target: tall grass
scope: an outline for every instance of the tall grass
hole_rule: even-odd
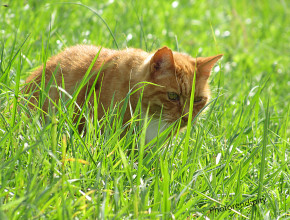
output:
[[[20,2],[8,1],[8,7],[0,6],[1,41],[0,84],[0,219],[125,219],[157,219],[205,219],[260,219],[289,218],[290,199],[289,194],[289,94],[289,4],[284,1],[206,1],[87,1],[73,4],[31,0]],[[84,79],[72,97],[53,103],[49,112],[45,114],[39,109],[31,112],[25,101],[30,97],[20,93],[24,80],[38,65],[45,64],[48,58],[68,46],[81,43],[93,44],[111,48],[139,47],[150,51],[166,45],[175,50],[183,51],[195,56],[209,56],[221,53],[225,54],[219,66],[215,68],[210,79],[212,99],[206,109],[199,117],[195,126],[188,126],[187,130],[176,136],[170,133],[172,129],[179,129],[177,125],[166,130],[150,143],[145,145],[145,128],[151,119],[146,116],[140,125],[140,105],[132,115],[132,121],[124,127],[122,121],[123,110],[121,105],[111,106],[103,119],[98,121],[97,110],[92,117],[87,102],[80,112],[85,119],[86,133],[79,133],[74,119],[75,97],[88,78]],[[42,99],[49,99],[43,82],[38,89],[42,90]],[[98,94],[92,89],[88,94],[98,103]],[[130,102],[130,93],[123,101]],[[68,97],[64,90],[59,89],[62,95]],[[257,201],[256,206],[250,201]]]

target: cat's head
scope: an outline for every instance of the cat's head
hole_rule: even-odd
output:
[[[182,53],[177,52],[173,52],[167,47],[163,47],[153,54],[147,61],[146,74],[147,78],[146,80],[158,85],[160,86],[149,85],[145,87],[142,103],[143,105],[143,109],[147,109],[150,104],[149,114],[153,116],[158,119],[162,111],[162,120],[171,124],[181,118],[182,118],[182,122],[181,126],[186,126],[189,116],[188,114],[190,105],[190,99],[194,74],[196,74],[196,77],[192,120],[197,114],[207,103],[210,97],[210,92],[208,82],[211,70],[215,64],[223,55],[218,55],[210,57],[202,57],[194,58]]]

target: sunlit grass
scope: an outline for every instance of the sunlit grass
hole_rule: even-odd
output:
[[[9,7],[0,6],[0,60],[0,170],[0,219],[79,219],[136,218],[189,219],[199,218],[222,219],[267,219],[289,217],[290,198],[289,193],[289,62],[289,20],[287,4],[283,1],[270,2],[230,1],[147,1],[82,1],[83,5],[58,3],[54,1],[7,2]],[[173,49],[196,56],[211,56],[222,52],[225,56],[214,70],[210,79],[212,99],[206,110],[200,115],[196,125],[175,137],[170,134],[171,129],[178,129],[178,124],[166,130],[150,143],[145,145],[145,132],[140,125],[140,105],[133,114],[131,123],[124,127],[122,121],[122,106],[112,106],[102,120],[93,120],[97,115],[90,116],[87,102],[81,112],[85,120],[86,133],[79,133],[73,115],[75,97],[87,79],[80,83],[78,91],[67,101],[56,102],[46,115],[39,109],[31,112],[25,101],[28,97],[21,93],[24,80],[35,68],[66,47],[83,43],[111,48],[135,47],[150,51],[165,45]],[[221,210],[226,207],[261,199],[266,201],[230,210]],[[47,98],[47,88],[40,84],[43,99]],[[98,96],[93,89],[89,93],[97,104]],[[144,126],[151,120],[145,117]],[[129,102],[129,95],[123,101]]]

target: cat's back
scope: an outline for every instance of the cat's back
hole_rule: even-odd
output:
[[[51,76],[51,74],[57,70],[56,78],[64,76],[66,80],[72,81],[78,79],[84,75],[94,59],[98,54],[98,58],[94,65],[96,68],[100,67],[103,62],[109,57],[113,55],[117,51],[109,49],[91,45],[75,45],[77,46],[68,47],[58,54],[52,57],[46,62],[45,67],[45,76],[48,80]],[[30,82],[33,78],[36,82],[40,81],[44,66],[43,65],[35,71],[27,78],[26,82]]]
[[[62,52],[55,56],[49,61],[53,63],[58,63],[64,68],[68,70],[70,70],[73,68],[78,68],[76,69],[82,68],[86,70],[90,65],[95,57],[96,56],[98,55],[98,58],[96,62],[96,65],[100,65],[107,58],[111,56],[115,53],[115,51],[110,49],[104,48],[98,47],[100,46],[86,45],[75,45],[77,46],[70,47],[66,49]]]

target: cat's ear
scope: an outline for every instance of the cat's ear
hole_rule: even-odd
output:
[[[152,57],[150,61],[150,69],[151,77],[155,78],[159,76],[159,75],[163,75],[165,73],[169,70],[173,70],[174,72],[174,60],[172,51],[167,47],[165,46],[158,50]]]
[[[197,67],[198,73],[208,78],[210,75],[211,71],[213,67],[216,63],[223,55],[224,54],[219,54],[219,55],[208,57],[198,57],[197,60]]]

